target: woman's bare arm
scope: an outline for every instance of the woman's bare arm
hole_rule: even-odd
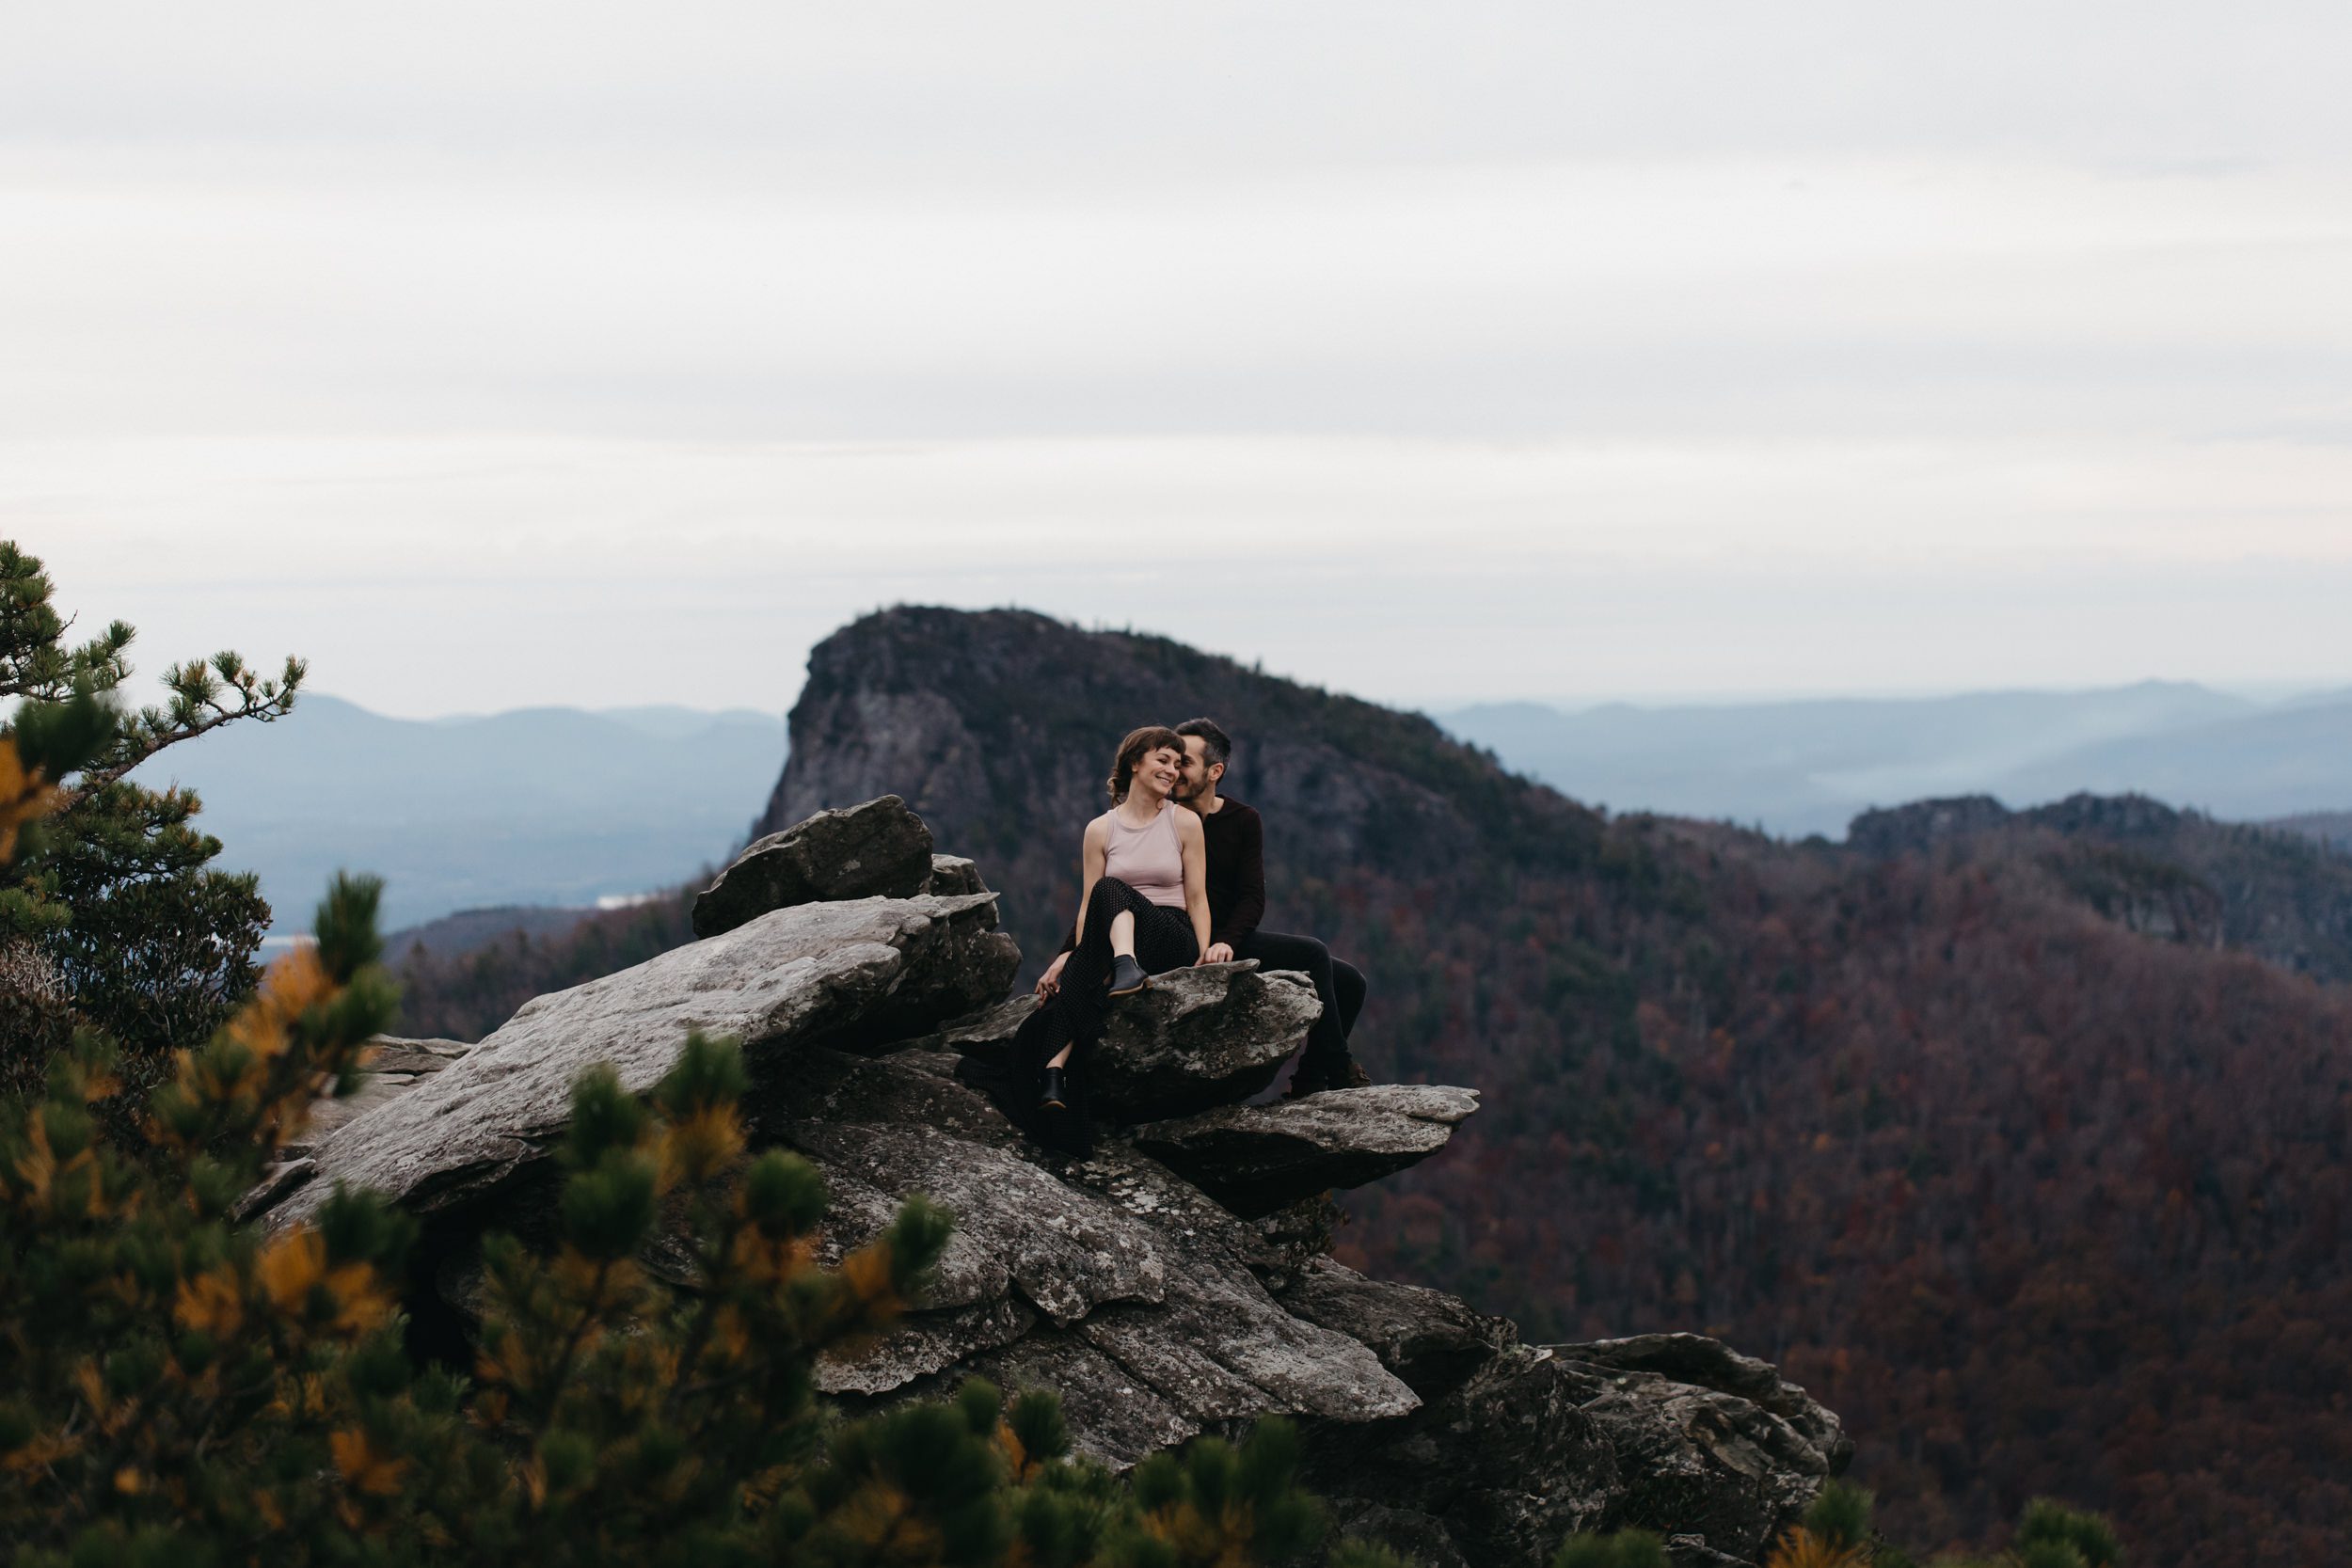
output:
[[[1092,890],[1104,873],[1106,863],[1106,837],[1098,819],[1089,823],[1082,836],[1081,877],[1082,893],[1075,926],[1076,931],[1083,937]]]
[[[1081,872],[1081,899],[1073,930],[1077,938],[1083,938],[1087,911],[1092,890],[1103,875],[1106,861],[1105,835],[1102,832],[1099,820],[1089,823],[1082,837]],[[1049,996],[1058,989],[1060,974],[1070,955],[1066,950],[1053,960],[1037,983],[1036,991],[1040,996]]]
[[[1196,934],[1197,963],[1207,961],[1211,931],[1206,889],[1205,856],[1205,835],[1199,817],[1189,811],[1179,811],[1176,826],[1180,843],[1187,912]]]

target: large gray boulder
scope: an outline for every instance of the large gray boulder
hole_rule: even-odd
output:
[[[1738,1559],[1754,1559],[1809,1505],[1826,1481],[1844,1470],[1853,1448],[1837,1418],[1769,1366],[1700,1335],[1673,1334],[1550,1348],[1580,1404],[1610,1441],[1622,1479],[1609,1515],[1610,1526],[1639,1525],[1699,1536],[1708,1549]]]
[[[347,1123],[396,1099],[466,1054],[472,1047],[456,1040],[380,1036],[368,1041],[368,1055],[356,1091],[341,1098],[324,1097],[313,1102],[300,1136],[283,1147],[281,1156],[290,1159],[306,1156],[323,1140]]]
[[[1244,1216],[1264,1215],[1319,1192],[1365,1184],[1410,1166],[1445,1148],[1455,1127],[1477,1110],[1476,1091],[1450,1086],[1392,1085],[1328,1091],[1276,1104],[1231,1106],[1137,1126],[1133,1134],[1136,1146]]]
[[[695,901],[691,917],[695,936],[706,939],[725,933],[769,911],[812,902],[913,896],[931,889],[934,874],[931,834],[925,822],[894,794],[850,807],[821,812],[751,844]]]
[[[995,896],[811,903],[773,912],[717,938],[671,951],[628,970],[533,1000],[469,1052],[399,1097],[330,1132],[313,1150],[311,1178],[278,1200],[268,1218],[277,1227],[310,1215],[337,1180],[375,1190],[417,1212],[431,1212],[477,1196],[540,1161],[564,1135],[575,1081],[591,1067],[609,1064],[630,1092],[648,1092],[675,1062],[690,1030],[739,1036],[758,1081],[787,1076],[791,1054],[816,1045],[861,1046],[933,1024],[1002,992],[1018,964],[1018,949],[996,928]]]
[[[1312,1260],[1279,1296],[1283,1306],[1297,1316],[1359,1340],[1426,1402],[1450,1394],[1519,1340],[1516,1324],[1477,1312],[1459,1299],[1430,1289],[1371,1279],[1325,1256]]]
[[[1310,1431],[1310,1471],[1346,1528],[1433,1562],[1446,1560],[1428,1548],[1435,1529],[1470,1564],[1539,1565],[1563,1535],[1580,1529],[1647,1528],[1666,1534],[1677,1568],[1751,1562],[1848,1463],[1852,1448],[1836,1418],[1765,1364],[1697,1334],[1664,1334],[1581,1345],[1524,1348],[1508,1321],[1486,1317],[1443,1293],[1366,1277],[1323,1258],[1278,1294],[1285,1309],[1364,1343],[1423,1400],[1422,1408],[1398,1420]]]
[[[1708,1388],[1742,1399],[1786,1422],[1833,1470],[1843,1471],[1854,1446],[1836,1417],[1810,1398],[1800,1386],[1783,1379],[1772,1364],[1738,1353],[1716,1339],[1692,1333],[1662,1333],[1551,1347],[1562,1358],[1619,1371],[1652,1373],[1674,1383]]]
[[[917,1048],[873,1059],[817,1051],[762,1103],[761,1132],[816,1163],[832,1193],[824,1255],[834,1258],[880,1234],[901,1200],[920,1194],[951,1212],[958,1224],[935,1282],[893,1333],[862,1353],[820,1365],[819,1386],[839,1398],[889,1399],[938,1392],[976,1371],[1009,1386],[1042,1383],[1061,1390],[1078,1448],[1120,1467],[1202,1431],[1229,1431],[1269,1413],[1346,1424],[1395,1418],[1416,1409],[1420,1398],[1360,1341],[1284,1310],[1260,1275],[1274,1259],[1254,1229],[1154,1163],[1120,1147],[1081,1163],[1059,1160],[1016,1134],[983,1096],[954,1080],[952,1056]]]
[[[777,1128],[783,1142],[814,1160],[836,1187],[850,1181],[896,1202],[922,1193],[955,1216],[960,1236],[993,1264],[995,1291],[1014,1290],[1056,1324],[1073,1324],[1112,1301],[1161,1303],[1178,1268],[1163,1237],[1141,1220],[1058,1180],[1013,1150],[975,1143],[926,1125],[844,1124],[795,1121]]]
[[[1103,1038],[1089,1061],[1088,1091],[1096,1116],[1113,1124],[1180,1116],[1242,1101],[1266,1088],[1321,1011],[1308,977],[1295,972],[1260,972],[1255,959],[1175,970],[1152,976],[1146,990],[1113,1003]],[[958,1053],[1002,1050],[1039,1004],[1035,997],[1020,997],[947,1028],[927,1045]]]
[[[1089,1061],[1089,1092],[1100,1114],[1116,1122],[1176,1116],[1246,1099],[1270,1085],[1281,1064],[1298,1048],[1322,1008],[1306,975],[1294,972],[1260,972],[1254,959],[1184,969],[1152,976],[1148,990],[1114,1005],[1102,1043]]]
[[[971,859],[934,853],[931,859],[931,873],[924,890],[935,895],[949,895],[990,892],[976,863]]]
[[[882,1343],[819,1369],[820,1387],[853,1409],[946,1392],[965,1375],[1059,1389],[1078,1448],[1120,1466],[1201,1432],[1230,1433],[1268,1413],[1303,1421],[1311,1473],[1343,1527],[1433,1562],[1540,1568],[1568,1532],[1634,1524],[1678,1535],[1677,1564],[1748,1562],[1845,1461],[1836,1421],[1767,1367],[1697,1336],[1660,1336],[1553,1350],[1520,1346],[1515,1327],[1440,1292],[1365,1277],[1324,1257],[1292,1259],[1264,1232],[1134,1142],[1108,1141],[1086,1161],[1056,1158],[1019,1136],[984,1098],[954,1080],[950,1042],[976,1031],[971,1020],[873,1060],[820,1051],[769,1104],[767,1130],[819,1164],[834,1194],[829,1258],[881,1233],[900,1198],[923,1192],[959,1214],[959,1230],[932,1291]]]
[[[1470,1563],[1538,1568],[1567,1532],[1641,1528],[1666,1535],[1677,1568],[1752,1563],[1808,1506],[1851,1454],[1837,1419],[1769,1368],[1701,1336],[1682,1334],[1587,1346],[1502,1347],[1447,1393],[1428,1395],[1423,1408],[1400,1420],[1312,1433],[1309,1474],[1346,1514],[1350,1500],[1379,1505],[1357,1528],[1403,1549],[1434,1521]],[[1432,1314],[1374,1308],[1361,1287],[1324,1280],[1388,1353],[1383,1364],[1431,1341],[1418,1333],[1394,1334],[1397,1320],[1429,1322]],[[1285,1295],[1294,1309],[1315,1307],[1312,1291]],[[1438,1331],[1437,1341],[1466,1351],[1464,1336]],[[1673,1371],[1640,1370],[1635,1362],[1671,1368]]]
[[[318,1170],[310,1153],[324,1139],[348,1122],[400,1097],[472,1049],[465,1041],[378,1036],[367,1042],[367,1053],[356,1089],[346,1096],[323,1095],[312,1101],[299,1133],[281,1146],[277,1159],[254,1188],[240,1200],[233,1212],[241,1220],[262,1212],[310,1180]]]
[[[1603,1527],[1624,1489],[1616,1453],[1598,1423],[1581,1407],[1581,1390],[1548,1352],[1514,1345],[1496,1353],[1457,1386],[1401,1419],[1349,1428],[1320,1427],[1309,1432],[1307,1480],[1330,1497],[1369,1500],[1393,1512],[1395,1526],[1431,1521],[1442,1528],[1468,1562],[1486,1568],[1542,1568],[1568,1533]]]

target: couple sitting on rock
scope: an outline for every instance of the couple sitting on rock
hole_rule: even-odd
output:
[[[1177,726],[1136,728],[1121,741],[1107,783],[1113,808],[1088,823],[1082,837],[1081,898],[1072,935],[1035,987],[1043,1003],[1024,1023],[1013,1043],[1007,1076],[989,1085],[1017,1120],[1049,1145],[1082,1153],[1092,1142],[1084,1104],[1083,1066],[1117,1000],[1146,989],[1150,974],[1198,964],[1256,958],[1263,969],[1302,971],[1310,977],[1322,1006],[1289,1088],[1293,1097],[1368,1082],[1351,1059],[1347,1040],[1367,990],[1361,972],[1333,958],[1318,939],[1259,930],[1265,905],[1262,821],[1253,809],[1218,792],[1231,757],[1232,740],[1215,721],[1198,718]]]

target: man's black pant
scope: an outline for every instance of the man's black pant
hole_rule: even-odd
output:
[[[1325,943],[1315,938],[1260,930],[1234,944],[1236,958],[1258,960],[1262,970],[1302,971],[1309,975],[1324,1011],[1310,1030],[1300,1069],[1330,1081],[1348,1059],[1347,1040],[1366,997],[1366,977],[1352,965],[1333,958]]]

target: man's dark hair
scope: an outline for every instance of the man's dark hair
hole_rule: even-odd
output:
[[[1213,720],[1204,717],[1188,720],[1175,727],[1175,733],[1182,736],[1192,736],[1201,738],[1204,744],[1204,763],[1221,765],[1230,763],[1232,742],[1225,731]]]

